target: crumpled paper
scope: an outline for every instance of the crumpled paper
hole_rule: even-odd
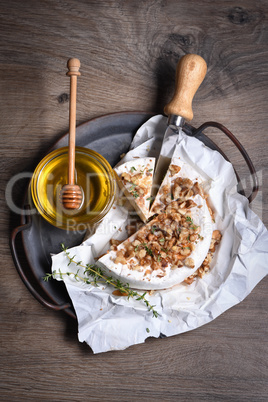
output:
[[[197,139],[180,131],[174,154],[197,169],[200,173],[207,178],[209,199],[215,212],[215,227],[221,231],[223,236],[214,256],[210,271],[202,279],[198,279],[190,285],[182,283],[168,290],[156,291],[146,297],[160,315],[156,319],[143,302],[112,294],[114,289],[107,285],[93,286],[75,280],[72,276],[62,275],[56,278],[64,281],[76,312],[78,323],[78,337],[80,342],[86,342],[95,353],[124,349],[132,345],[144,342],[147,337],[171,336],[192,330],[211,321],[228,309],[242,301],[268,272],[268,232],[262,222],[249,207],[248,199],[237,193],[237,181],[232,165],[217,152],[210,149]],[[111,238],[123,239],[127,237],[125,228],[128,221],[129,212],[127,208],[115,204],[98,227],[95,233],[87,238],[82,245],[69,250],[71,256],[75,256],[75,260],[88,264],[94,263],[96,258],[107,250]],[[135,157],[158,156],[167,122],[165,117],[159,115],[153,117],[137,131],[129,150],[120,163],[130,160]],[[78,267],[73,264],[68,265],[69,261],[64,252],[52,257],[52,271],[77,272]]]

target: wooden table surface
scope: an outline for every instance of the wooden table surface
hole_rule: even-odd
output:
[[[1,0],[0,5],[0,38],[1,190],[1,276],[0,295],[1,311],[0,400],[7,401],[217,401],[266,401],[268,392],[267,341],[268,303],[267,278],[263,279],[246,299],[210,323],[191,332],[164,339],[148,338],[144,344],[133,346],[125,350],[94,355],[88,345],[78,343],[76,321],[61,313],[47,309],[37,302],[23,284],[15,268],[9,246],[10,232],[20,223],[20,216],[12,211],[11,204],[21,206],[26,180],[20,180],[13,189],[12,198],[6,201],[5,190],[15,176],[20,173],[31,172],[49,147],[63,134],[68,131],[68,107],[69,79],[65,76],[67,59],[74,56],[81,60],[81,76],[78,89],[77,124],[108,113],[124,111],[142,111],[160,113],[172,96],[177,62],[185,53],[196,53],[204,57],[208,65],[208,73],[194,100],[194,117],[192,124],[197,127],[206,121],[218,121],[228,127],[243,144],[255,165],[260,183],[260,191],[251,206],[267,226],[268,222],[267,197],[267,145],[268,47],[267,0],[247,0],[236,2],[228,0],[200,1],[186,0],[102,1],[80,0]],[[207,134],[226,152],[237,169],[249,194],[251,184],[246,164],[230,142],[214,130],[208,130]],[[23,247],[18,252],[23,260]]]

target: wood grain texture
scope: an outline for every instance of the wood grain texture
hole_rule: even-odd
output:
[[[73,56],[81,60],[81,77],[78,81],[77,112],[77,124],[107,113],[138,110],[161,113],[165,104],[171,99],[174,87],[176,65],[181,56],[188,53],[199,53],[208,63],[208,73],[193,101],[194,119],[192,123],[196,127],[209,120],[221,122],[233,132],[246,148],[257,170],[261,186],[257,199],[253,203],[252,208],[268,225],[267,160],[268,30],[267,19],[268,5],[266,0],[236,2],[228,0],[206,0],[198,2],[191,0],[146,0],[139,2],[128,0],[111,1],[69,0],[1,0],[0,5],[0,101],[1,118],[0,139],[1,198],[0,231],[1,270],[0,299],[1,306],[0,401],[139,401],[266,401],[268,390],[267,343],[268,301],[266,277],[243,302],[229,310],[209,324],[192,332],[164,339],[148,339],[144,344],[131,347],[124,351],[93,355],[88,346],[77,342],[77,323],[62,314],[45,309],[30,295],[17,274],[10,253],[8,238],[12,229],[19,224],[19,216],[10,212],[5,200],[4,191],[10,179],[19,172],[32,172],[45,151],[64,133],[68,131],[69,79],[65,76],[67,60]],[[227,139],[211,129],[207,132],[228,155],[250,191],[250,182],[247,169],[243,160]],[[14,190],[13,201],[20,206],[26,183],[22,180]]]

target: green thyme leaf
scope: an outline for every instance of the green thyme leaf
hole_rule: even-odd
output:
[[[80,268],[75,272],[67,272],[63,273],[60,269],[57,271],[55,270],[51,273],[47,273],[43,278],[44,281],[47,281],[51,279],[54,279],[59,276],[62,280],[65,275],[69,277],[73,277],[77,281],[81,281],[89,285],[99,286],[99,283],[104,283],[111,286],[120,291],[121,294],[129,299],[132,298],[143,301],[147,307],[150,312],[151,310],[154,318],[159,316],[158,312],[154,308],[155,306],[150,304],[146,297],[147,292],[140,294],[130,288],[128,283],[122,283],[119,279],[115,279],[111,276],[106,276],[100,267],[95,264],[89,264],[83,265],[81,261],[77,262],[74,255],[73,258],[62,243],[61,248],[65,253],[69,260],[69,264],[67,265],[73,264],[80,267],[84,269],[84,275],[86,276],[81,276],[80,272]],[[153,252],[146,246],[148,250],[147,252]]]
[[[161,251],[165,251],[163,252],[168,253],[169,250],[165,248],[161,248]]]
[[[145,245],[145,249],[148,254],[148,255],[153,256],[153,253],[151,249],[146,246]]]
[[[138,198],[139,196],[138,192],[136,191],[131,191],[131,195],[132,194],[134,198]]]
[[[135,190],[136,185],[137,186],[135,183],[131,183],[131,186],[129,190],[130,192]]]

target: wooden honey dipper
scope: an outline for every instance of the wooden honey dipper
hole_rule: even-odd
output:
[[[75,182],[75,147],[76,125],[76,105],[77,83],[77,77],[81,75],[79,71],[80,65],[80,60],[73,58],[68,60],[67,65],[69,71],[65,74],[70,76],[70,92],[69,115],[69,138],[68,161],[68,183],[62,187],[61,193],[61,197],[62,203],[64,208],[73,210],[78,209],[81,205],[83,198],[83,194],[81,188]]]

